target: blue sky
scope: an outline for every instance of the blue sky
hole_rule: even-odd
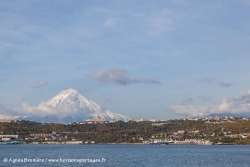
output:
[[[10,0],[0,2],[0,103],[3,110],[7,108],[18,108],[24,103],[34,106],[51,98],[63,89],[72,88],[79,90],[87,97],[112,111],[137,118],[151,119],[149,118],[166,119],[179,118],[197,112],[230,112],[237,113],[250,111],[250,95],[248,91],[250,87],[250,64],[250,37],[249,2],[244,0],[232,1],[184,1],[180,0],[158,1],[70,1],[35,1],[31,0],[19,1]]]

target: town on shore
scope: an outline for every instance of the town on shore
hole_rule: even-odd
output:
[[[93,119],[81,122],[67,123],[51,123],[53,122],[44,123],[22,120],[8,120],[0,119],[0,144],[148,144],[165,145],[169,144],[178,145],[223,145],[242,144],[240,145],[250,144],[250,118],[236,117],[224,116],[226,117],[213,116],[215,117],[195,118],[189,118],[170,120],[158,120],[154,119],[150,120],[146,120],[142,119],[125,122],[120,120],[118,121],[107,121],[102,118],[93,118]]]

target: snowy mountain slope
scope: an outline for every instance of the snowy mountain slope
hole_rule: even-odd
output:
[[[23,119],[42,122],[68,122],[85,121],[86,119],[97,118],[104,118],[107,120],[125,120],[123,121],[131,120],[132,118],[121,114],[110,112],[112,111],[102,109],[100,105],[97,104],[91,100],[85,97],[77,91],[73,89],[68,89],[62,91],[51,99],[44,103],[41,103],[37,108],[36,106],[36,111],[41,109],[40,113],[32,116],[26,116],[18,118],[19,119]],[[46,112],[43,112],[44,108],[46,108]],[[41,107],[39,109],[39,106],[43,106]]]

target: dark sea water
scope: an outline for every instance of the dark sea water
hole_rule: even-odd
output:
[[[250,146],[222,145],[205,146],[185,145],[110,145],[0,145],[0,166],[24,166],[31,167],[46,166],[50,167],[63,166],[69,167],[80,166],[96,166],[127,167],[172,167],[186,166],[191,167],[199,166],[203,167],[205,166],[214,167],[250,167]],[[102,162],[82,162],[84,161],[98,160]],[[50,162],[54,160],[60,162]]]

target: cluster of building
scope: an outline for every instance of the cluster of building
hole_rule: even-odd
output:
[[[213,145],[214,143],[209,140],[201,139],[186,139],[182,141],[175,141],[177,140],[169,142],[169,144],[172,144],[183,145],[181,144],[186,145]]]
[[[113,122],[113,120],[109,121],[108,121],[104,118],[93,118],[88,120],[80,122],[74,122],[77,124],[89,124],[104,123],[108,123]]]
[[[51,132],[53,133],[38,133],[40,134],[33,133],[26,137],[25,140],[26,142],[21,143],[23,144],[27,142],[30,144],[95,144],[95,141],[85,141],[85,142],[77,140],[74,138],[69,138],[65,135],[59,134],[55,132]],[[0,135],[0,144],[6,143],[11,144],[14,142],[12,141],[21,141],[18,137],[18,135]]]
[[[9,141],[18,139],[18,135],[0,135],[0,140],[3,141]]]
[[[168,139],[166,136],[166,134],[162,134],[158,135],[154,135],[150,137],[152,138],[145,140],[143,140],[143,144],[165,144],[163,145],[167,144],[180,145],[213,145],[213,142],[209,141],[211,140],[199,139],[191,139],[177,140],[169,137]],[[185,131],[181,130],[177,132],[179,134],[183,134],[184,132]]]
[[[212,124],[220,124],[231,123],[243,121],[249,120],[250,118],[237,117],[233,116],[224,116],[222,117],[218,116],[214,116],[212,117],[196,118],[184,118],[184,120],[198,121],[200,120],[205,122],[203,123]]]
[[[245,138],[250,137],[250,133],[241,133],[239,134],[227,134],[223,135],[226,137],[233,138],[240,138],[238,137],[242,138]]]

